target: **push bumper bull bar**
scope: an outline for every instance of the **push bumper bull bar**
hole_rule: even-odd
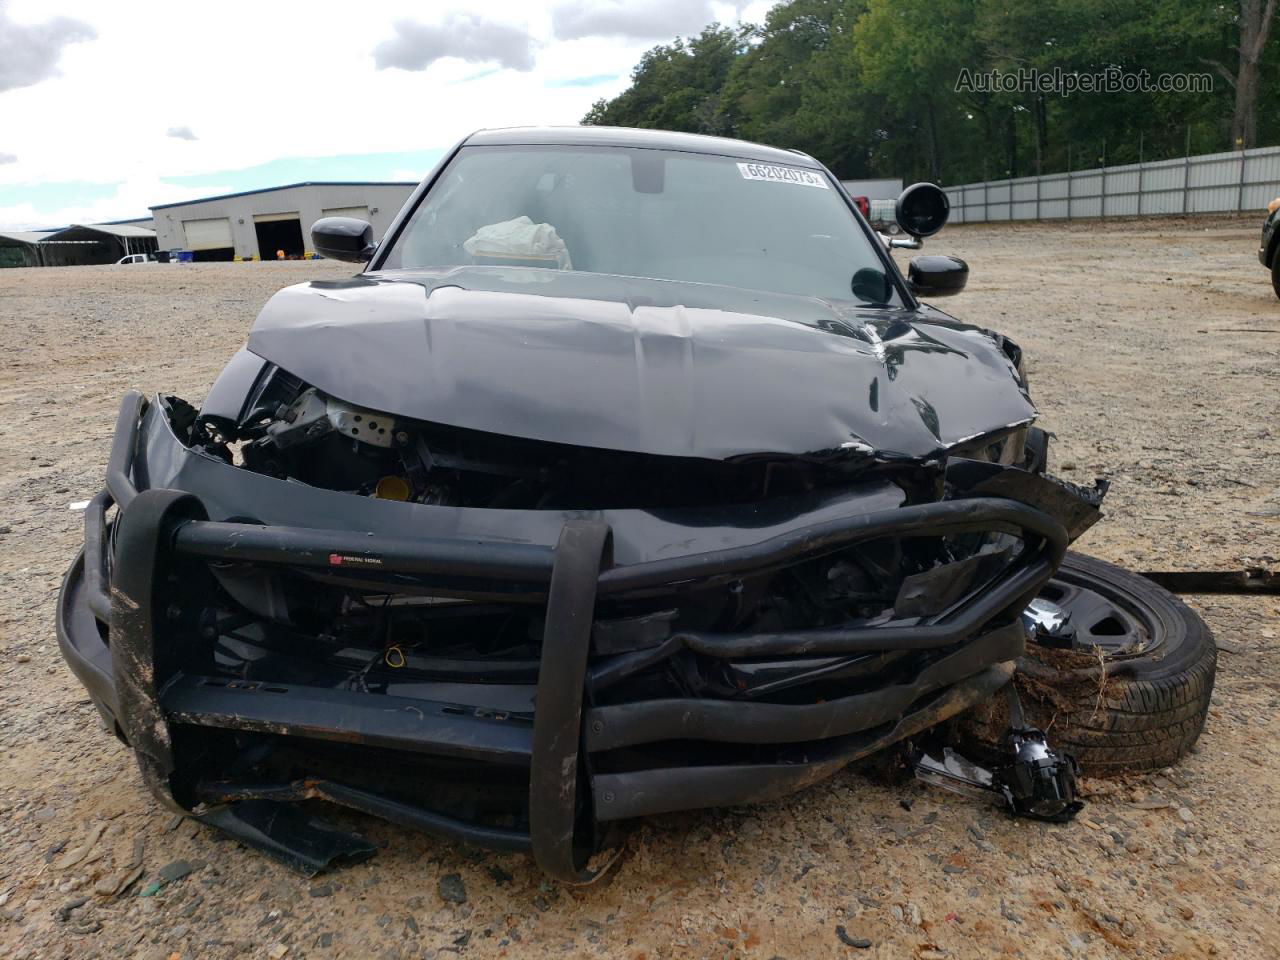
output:
[[[59,606],[59,639],[70,666],[113,717],[135,751],[149,788],[168,806],[217,822],[216,805],[246,800],[320,797],[440,835],[500,849],[530,850],[545,871],[568,882],[588,879],[581,836],[586,821],[607,822],[672,810],[760,801],[786,794],[990,697],[1008,681],[1026,636],[1017,616],[1059,566],[1069,538],[1062,524],[1034,506],[995,496],[955,499],[839,518],[743,547],[621,566],[612,564],[609,524],[589,515],[566,522],[556,546],[361,535],[345,531],[209,521],[197,497],[178,491],[134,488],[132,463],[144,398],[131,393],[122,404],[105,490],[88,505],[83,563],[69,570]],[[188,673],[176,666],[174,650],[193,641],[173,622],[174,568],[194,560],[322,569],[351,564],[387,576],[403,574],[510,581],[545,604],[545,628],[534,712],[513,715],[454,704],[297,685],[267,685]],[[1018,533],[1030,546],[993,583],[938,616],[871,626],[764,634],[674,633],[651,648],[610,655],[592,649],[594,613],[599,596],[642,595],[677,583],[727,581],[884,536],[950,535],[994,530]],[[176,800],[172,778],[178,767],[172,731],[177,726],[209,727],[374,745],[529,770],[528,831],[475,825],[324,778],[273,784],[205,780]],[[904,682],[826,702],[799,705],[691,698],[596,705],[593,690],[684,650],[722,659],[940,649],[953,647]],[[768,754],[750,762],[594,772],[591,757],[621,747],[676,739],[766,745]],[[110,650],[84,627],[88,614],[109,624]],[[120,508],[112,530],[104,520],[112,502]]]

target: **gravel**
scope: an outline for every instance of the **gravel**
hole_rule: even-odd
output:
[[[88,697],[59,661],[52,610],[62,570],[80,545],[82,514],[67,508],[99,489],[119,397],[126,389],[164,390],[198,403],[269,294],[289,282],[350,276],[351,267],[322,262],[0,270],[0,410],[0,500],[5,507],[0,583],[0,956],[24,960],[47,957],[432,956],[802,957],[851,954],[835,927],[877,956],[1272,956],[1280,925],[1272,906],[1280,897],[1280,757],[1275,732],[1280,712],[1279,600],[1268,596],[1189,598],[1215,631],[1244,652],[1224,657],[1203,748],[1173,770],[1119,781],[1084,780],[1095,829],[1011,821],[970,800],[935,790],[911,790],[911,810],[899,804],[904,788],[853,769],[787,799],[749,809],[660,816],[636,826],[619,867],[602,883],[572,890],[547,881],[526,857],[472,850],[339,810],[331,814],[380,846],[377,858],[309,881],[191,821],[175,821],[144,792],[131,754],[101,728]],[[1070,480],[1113,479],[1106,519],[1086,534],[1082,549],[1139,570],[1273,566],[1280,551],[1280,308],[1254,255],[1260,218],[948,228],[927,249],[969,260],[970,290],[938,306],[1009,335],[1022,346],[1044,425],[1058,434],[1050,464]],[[203,866],[140,897],[142,881],[176,860]]]

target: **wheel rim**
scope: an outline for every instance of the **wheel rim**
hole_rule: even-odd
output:
[[[1095,647],[1109,658],[1148,655],[1163,644],[1163,631],[1156,616],[1144,603],[1115,584],[1064,567],[1040,592],[1037,599],[1047,601],[1069,616],[1069,626],[1075,630],[1074,648],[1084,651]]]

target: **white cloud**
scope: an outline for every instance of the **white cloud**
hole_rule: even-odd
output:
[[[120,183],[112,194],[87,203],[68,206],[53,212],[41,209],[28,202],[7,206],[0,206],[0,229],[32,229],[63,226],[72,223],[96,223],[129,218],[150,216],[149,206],[177,202],[228,192],[230,188],[215,186],[192,188],[167,184],[157,178],[141,176]]]
[[[9,153],[0,152],[0,165],[16,163],[18,159],[16,155]]]
[[[531,71],[535,64],[535,42],[526,30],[511,25],[488,20],[474,14],[454,12],[439,24],[426,25],[402,18],[393,22],[394,37],[378,44],[373,52],[377,69],[425,70],[436,61],[448,57],[456,58],[471,63],[497,63],[504,67],[519,71]]]
[[[446,36],[447,46],[404,51],[405,63],[431,60],[430,70],[379,69],[372,51],[396,35],[395,21],[427,19],[421,0],[388,0],[362,5],[343,0],[310,0],[301,16],[296,5],[248,0],[182,5],[180,21],[157,16],[153,4],[71,0],[0,0],[0,6],[14,25],[48,24],[62,18],[84,22],[98,39],[61,47],[57,79],[0,92],[0,147],[16,159],[0,165],[0,224],[45,224],[142,216],[152,204],[216,194],[212,179],[191,190],[163,182],[168,178],[242,169],[282,158],[446,149],[478,127],[577,123],[597,98],[621,93],[631,69],[652,42],[621,35],[567,39],[555,35],[554,16],[565,0],[486,0],[483,7],[447,0],[431,6],[433,24],[455,23],[468,7],[484,10],[480,23],[506,28],[515,36],[471,27],[477,18],[463,16],[463,32]],[[33,191],[28,186],[57,183],[109,184],[107,199],[49,207],[52,191]],[[683,23],[665,22],[661,39],[671,39],[673,24],[690,34],[701,29],[700,12]],[[713,19],[732,23],[736,7],[716,1]],[[569,80],[614,75],[614,82],[580,87]],[[185,126],[200,139],[177,139],[168,132]],[[505,34],[508,46],[489,42]]]
[[[57,74],[60,56],[64,46],[93,39],[96,34],[92,27],[82,21],[61,16],[35,23],[25,24],[12,20],[8,9],[0,2],[0,92],[33,85]]]
[[[189,126],[172,126],[167,129],[166,136],[171,138],[191,141],[195,141],[199,139],[193,132]]]
[[[641,40],[669,40],[678,36],[699,34],[707,24],[716,19],[711,0],[572,0],[552,9],[553,34],[560,39],[574,39],[590,37],[616,37]]]

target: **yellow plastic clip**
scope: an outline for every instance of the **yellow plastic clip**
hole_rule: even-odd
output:
[[[386,665],[394,669],[402,668],[407,663],[403,652],[399,646],[393,645],[384,651],[384,661]]]

